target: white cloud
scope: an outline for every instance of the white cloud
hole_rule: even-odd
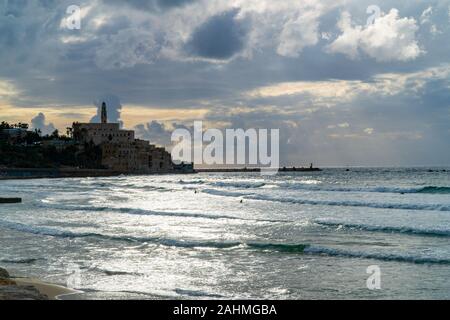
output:
[[[333,53],[341,53],[352,59],[358,58],[361,52],[378,61],[406,61],[415,59],[425,52],[420,47],[415,37],[418,27],[414,18],[400,18],[399,13],[397,9],[391,9],[389,13],[383,14],[371,24],[366,26],[356,25],[352,24],[351,15],[347,12],[343,12],[337,27],[343,32],[327,47],[327,51]]]
[[[420,19],[420,24],[423,25],[429,25],[429,32],[434,36],[439,35],[437,34],[442,34],[442,33],[441,29],[440,31],[436,24],[433,24],[432,18],[431,18],[434,12],[433,6],[432,8],[431,6],[422,12]]]
[[[327,126],[328,129],[332,129],[341,128],[345,129],[350,127],[350,124],[346,122],[343,123],[342,123],[335,125],[331,125]]]
[[[430,29],[430,33],[434,36],[439,35],[437,34],[441,34],[443,33],[442,31],[438,29],[436,25],[431,25]]]
[[[280,55],[290,57],[298,57],[304,48],[308,46],[312,46],[317,44],[319,40],[319,35],[318,31],[319,27],[319,23],[318,18],[320,14],[320,11],[311,10],[300,14],[296,17],[289,19],[285,24],[279,37],[279,44],[277,48],[277,53]]]
[[[409,95],[418,95],[428,82],[435,80],[448,80],[450,76],[450,64],[446,64],[438,67],[429,68],[418,72],[406,73],[384,73],[376,75],[367,81],[357,80],[338,80],[314,81],[282,82],[267,86],[260,87],[245,93],[246,96],[252,98],[272,98],[286,96],[304,95],[310,97],[316,106],[329,106],[350,101],[363,96],[370,96],[383,97],[394,96],[398,94],[408,92]]]
[[[37,129],[41,130],[43,136],[44,135],[45,135],[53,133],[56,129],[53,123],[46,123],[46,118],[44,114],[43,113],[39,113],[38,115],[31,120],[31,128],[33,129]]]
[[[400,75],[388,74],[376,76],[371,82],[366,82],[359,80],[339,80],[317,81],[284,82],[255,89],[247,93],[248,97],[259,98],[265,98],[298,95],[304,95],[312,97],[314,102],[318,104],[323,103],[327,105],[350,101],[362,94],[367,95],[377,94],[384,96],[395,95],[403,90],[406,80],[400,79]]]
[[[372,128],[366,128],[364,131],[366,134],[371,135],[374,133],[374,129]]]
[[[332,39],[331,38],[331,34],[328,32],[322,32],[321,35],[321,39],[328,40]]]
[[[422,24],[429,23],[431,22],[431,16],[433,13],[433,7],[430,6],[425,10],[422,12],[420,19],[420,23]]]

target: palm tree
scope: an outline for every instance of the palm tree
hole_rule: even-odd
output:
[[[51,135],[51,137],[56,139],[59,138],[59,133],[58,129],[55,129]]]

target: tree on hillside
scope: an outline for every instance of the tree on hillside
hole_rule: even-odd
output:
[[[3,121],[0,123],[0,131],[4,129],[9,129],[11,128],[9,124],[7,122]]]
[[[57,139],[59,138],[59,133],[58,129],[55,129],[51,135],[52,138]]]

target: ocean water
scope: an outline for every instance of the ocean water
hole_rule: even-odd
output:
[[[124,176],[118,177],[0,181],[0,196],[23,197],[23,204],[0,205],[0,264],[16,275],[37,277],[44,280],[69,285],[84,292],[71,298],[87,299],[450,299],[450,168],[354,168],[349,171],[342,169],[326,169],[322,172],[300,173],[281,173],[275,176],[263,177],[256,173],[241,173],[151,176]],[[379,266],[381,273],[381,289],[368,290],[368,266]]]

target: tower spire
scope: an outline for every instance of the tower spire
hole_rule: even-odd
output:
[[[101,118],[101,123],[103,123],[103,124],[107,123],[107,116],[106,103],[104,102],[102,103]]]

